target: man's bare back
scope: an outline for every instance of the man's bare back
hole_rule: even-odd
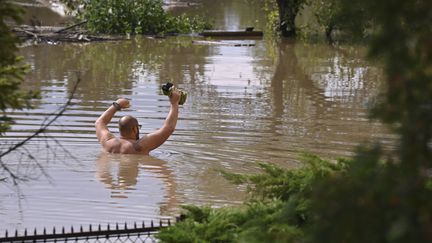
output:
[[[136,154],[140,153],[147,154],[149,153],[143,153],[143,151],[139,146],[139,145],[138,141],[130,140],[131,139],[112,138],[106,142],[106,146],[111,150],[107,150],[107,152],[113,153],[130,154]]]

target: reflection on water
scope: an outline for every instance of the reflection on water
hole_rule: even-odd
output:
[[[175,180],[171,169],[165,161],[148,156],[116,156],[102,152],[90,151],[84,147],[74,146],[73,149],[81,151],[77,157],[82,161],[75,161],[69,158],[70,161],[60,162],[61,157],[43,164],[47,172],[51,177],[49,181],[42,178],[29,184],[20,185],[19,198],[16,198],[16,192],[2,188],[1,193],[0,208],[1,212],[0,223],[2,229],[11,229],[24,227],[57,226],[100,224],[104,225],[108,223],[118,222],[131,224],[135,221],[155,219],[174,214],[178,211]],[[29,152],[43,160],[42,155],[32,148]],[[56,149],[55,152],[59,153],[62,149]]]
[[[61,225],[133,221],[174,215],[182,203],[209,204],[217,206],[239,204],[245,198],[237,187],[228,183],[217,173],[217,169],[248,173],[257,172],[256,162],[276,163],[286,167],[298,166],[298,153],[305,151],[328,157],[349,156],[359,143],[378,140],[391,147],[393,139],[380,123],[367,120],[367,109],[380,86],[381,70],[365,60],[362,48],[348,46],[336,49],[325,44],[308,44],[296,42],[283,42],[273,46],[262,40],[247,40],[256,46],[194,45],[191,38],[171,38],[164,40],[137,38],[128,41],[84,44],[41,45],[22,48],[21,53],[33,69],[26,81],[26,87],[41,91],[42,97],[34,110],[12,112],[17,122],[11,131],[1,138],[0,150],[35,131],[48,115],[65,102],[78,74],[82,81],[68,110],[45,134],[27,145],[22,155],[18,153],[5,159],[22,167],[32,161],[24,155],[28,152],[41,163],[52,178],[48,181],[44,178],[19,187],[25,200],[19,200],[15,193],[6,188],[0,189],[0,228],[28,227]],[[188,92],[188,101],[181,107],[177,129],[167,142],[148,157],[113,155],[102,153],[94,132],[94,121],[118,96],[131,99],[131,109],[118,112],[109,126],[111,131],[117,132],[116,120],[127,114],[135,116],[143,126],[142,131],[147,133],[160,128],[169,110],[168,98],[161,93],[160,86],[168,80],[172,81]],[[67,149],[75,158],[68,155],[59,145]]]
[[[111,191],[111,198],[127,198],[129,193],[130,194],[142,187],[137,186],[138,181],[140,178],[140,170],[150,173],[151,176],[163,180],[163,187],[166,192],[164,196],[166,202],[162,203],[161,215],[168,215],[170,211],[176,211],[178,205],[176,193],[176,185],[174,175],[168,167],[167,162],[151,156],[110,154],[103,151],[99,156],[96,162],[96,178],[105,185],[105,187]],[[148,181],[141,181],[141,183],[146,183],[144,193],[149,199],[160,194],[159,188],[154,192],[155,187],[148,184]]]
[[[172,8],[169,10],[172,14],[177,15],[184,13],[201,16],[205,18],[208,22],[212,24],[213,29],[226,30],[243,30],[247,27],[255,27],[256,30],[263,30],[265,25],[265,16],[263,15],[263,11],[259,4],[263,4],[259,1],[252,2],[247,0],[238,0],[234,1],[230,0],[220,0],[216,1],[212,0],[198,0],[193,3],[196,3],[186,8],[182,7]],[[177,2],[192,2],[185,0],[181,0]]]

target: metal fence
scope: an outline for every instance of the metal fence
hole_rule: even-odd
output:
[[[156,242],[155,234],[162,228],[171,226],[171,222],[169,219],[164,221],[160,220],[157,224],[152,221],[147,225],[143,222],[139,223],[135,222],[132,226],[127,224],[128,223],[111,225],[109,224],[105,226],[99,225],[95,227],[91,225],[84,227],[80,226],[79,229],[72,227],[66,230],[63,226],[60,231],[54,227],[51,231],[47,231],[44,227],[43,231],[38,232],[36,229],[30,233],[26,228],[23,232],[18,232],[17,230],[12,234],[6,230],[3,237],[0,238],[0,242]]]

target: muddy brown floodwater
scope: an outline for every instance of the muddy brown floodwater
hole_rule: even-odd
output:
[[[21,49],[21,53],[32,68],[25,82],[25,87],[41,91],[42,98],[33,110],[12,112],[16,122],[11,132],[0,138],[2,150],[37,130],[45,118],[65,102],[79,74],[82,80],[68,110],[45,134],[31,141],[21,150],[3,159],[36,179],[15,188],[5,183],[0,184],[0,229],[34,228],[137,221],[171,217],[178,213],[180,204],[194,204],[219,206],[240,204],[244,198],[243,189],[229,184],[218,174],[217,168],[232,172],[257,173],[257,162],[275,163],[285,167],[299,166],[298,156],[303,151],[330,158],[352,155],[356,146],[364,142],[380,141],[389,148],[395,139],[382,124],[368,119],[368,108],[380,88],[381,69],[365,60],[363,47],[347,46],[337,49],[324,44],[307,44],[299,42],[285,42],[275,46],[264,40],[224,40],[222,45],[196,45],[188,36],[163,40],[138,38],[127,41],[83,44],[66,44],[29,46]],[[177,130],[164,145],[145,157],[134,155],[114,155],[103,153],[94,133],[94,121],[118,96],[131,99],[132,108],[117,113],[109,128],[117,134],[116,122],[120,116],[128,114],[138,117],[143,135],[160,127],[170,107],[167,97],[162,95],[159,86],[169,80],[188,92],[188,100],[181,108]],[[216,16],[224,20],[219,27],[248,25],[256,19],[242,21],[245,16],[253,16],[238,11],[256,12],[241,5],[241,1],[231,1],[239,6],[213,7]],[[34,164],[28,153],[44,168],[49,177],[44,177]],[[254,46],[232,46],[237,43]]]

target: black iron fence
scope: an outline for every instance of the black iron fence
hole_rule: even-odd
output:
[[[5,231],[5,235],[0,238],[0,242],[79,242],[156,242],[155,234],[162,228],[171,226],[171,221],[169,220],[161,220],[156,223],[152,221],[147,225],[143,222],[138,223],[136,222],[131,225],[125,223],[112,225],[108,224],[104,226],[100,225],[95,226],[91,225],[86,227],[80,226],[78,229],[73,227],[66,229],[63,226],[60,230],[54,227],[53,229],[48,231],[44,228],[43,230],[38,232],[36,229],[30,232],[26,229],[22,232],[16,231],[12,233]]]

